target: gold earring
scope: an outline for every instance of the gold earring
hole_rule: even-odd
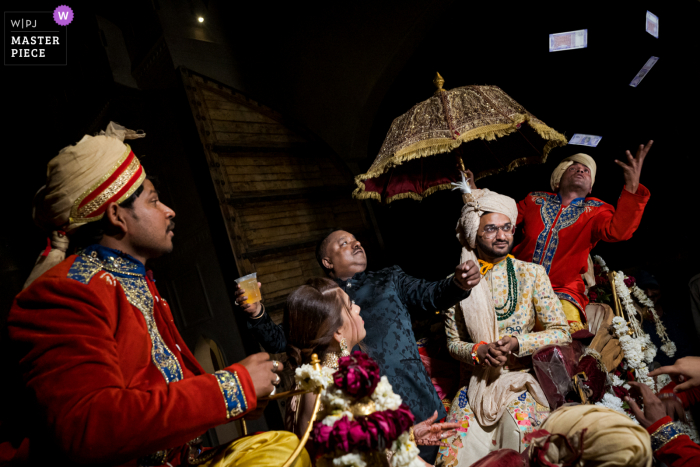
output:
[[[341,357],[346,357],[350,355],[350,352],[348,348],[347,342],[345,338],[342,338],[340,342],[341,351],[340,354]]]

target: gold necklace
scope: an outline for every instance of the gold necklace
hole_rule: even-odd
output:
[[[337,370],[339,366],[338,361],[340,357],[337,353],[328,351],[323,357],[322,366],[333,369]]]

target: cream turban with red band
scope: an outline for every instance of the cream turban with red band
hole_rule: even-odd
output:
[[[579,153],[563,159],[553,172],[550,179],[551,190],[556,191],[560,183],[560,181],[565,171],[575,162],[577,162],[589,168],[591,175],[591,187],[594,183],[597,168],[594,159],[587,154]]]
[[[66,236],[79,227],[102,218],[109,203],[121,203],[132,195],[144,181],[146,174],[138,159],[124,140],[144,137],[145,133],[137,133],[111,121],[106,129],[95,136],[86,135],[76,144],[65,148],[49,162],[47,172],[47,183],[39,190],[34,199],[34,219],[37,225],[50,232],[51,245],[39,258],[24,287],[46,271],[63,260],[68,246],[68,240]]]

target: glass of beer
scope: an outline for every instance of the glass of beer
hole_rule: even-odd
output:
[[[257,302],[261,300],[260,289],[259,291],[257,277],[256,272],[248,275],[241,277],[234,281],[244,290],[244,295],[248,298],[240,304],[249,304]]]

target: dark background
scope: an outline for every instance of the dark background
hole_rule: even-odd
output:
[[[161,34],[167,35],[175,67],[181,64],[233,86],[295,121],[327,143],[356,174],[366,171],[377,153],[392,120],[433,93],[432,77],[439,70],[449,88],[473,84],[497,85],[540,119],[569,138],[576,132],[603,136],[598,148],[584,150],[597,160],[598,170],[593,195],[615,205],[623,185],[621,169],[612,162],[651,138],[656,142],[644,166],[641,181],[652,194],[639,230],[629,242],[599,245],[595,250],[616,270],[642,265],[656,274],[670,297],[676,298],[679,321],[687,321],[688,278],[698,273],[697,195],[698,75],[700,1],[489,2],[444,1],[338,2],[308,5],[301,2],[145,1],[70,3],[76,17],[68,29],[69,46],[67,67],[4,67],[3,74],[4,144],[2,197],[5,214],[0,236],[0,263],[3,275],[3,303],[21,284],[45,243],[45,235],[33,226],[30,200],[45,178],[46,163],[62,148],[79,140],[100,114],[109,113],[109,103],[122,94],[167,92],[173,85],[166,69],[162,82],[129,84],[129,73]],[[421,202],[406,200],[373,206],[385,250],[368,251],[371,269],[395,263],[416,276],[434,279],[447,275],[459,260],[459,245],[453,233],[462,203],[456,192],[440,192]],[[583,150],[576,145],[553,150],[546,165],[529,166],[480,180],[478,184],[520,199],[533,190],[548,190],[551,171],[563,157]],[[588,28],[589,45],[587,49],[548,53],[548,34]],[[129,55],[119,59],[95,15],[106,18],[121,31]],[[20,2],[14,6],[4,3],[4,10],[54,10],[58,2]],[[660,60],[636,89],[628,85],[651,55]],[[644,31],[646,9],[660,17],[659,40]],[[198,32],[195,17],[205,15],[204,30]]]

